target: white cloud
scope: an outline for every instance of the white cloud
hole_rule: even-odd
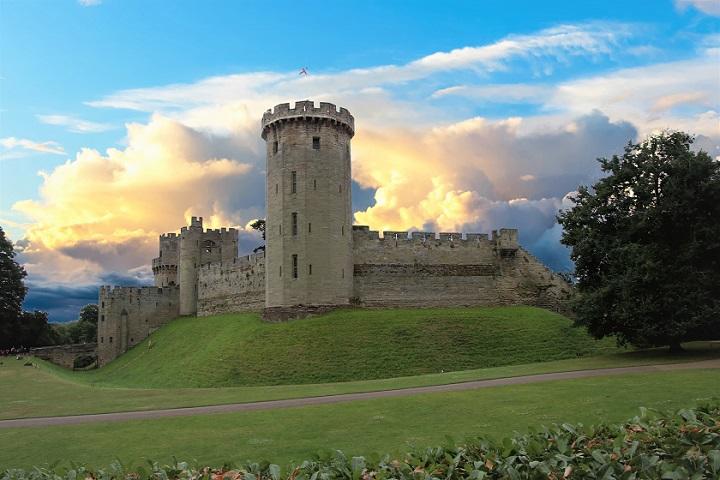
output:
[[[100,123],[88,121],[70,115],[45,114],[47,115],[37,115],[36,117],[43,123],[47,124],[67,127],[69,131],[77,133],[97,133],[107,131],[116,127],[106,123]]]
[[[100,5],[102,2],[102,0],[78,0],[78,4],[85,7],[94,6]]]
[[[38,142],[27,139],[23,139],[14,137],[5,137],[0,140],[0,144],[4,149],[0,154],[0,160],[4,159],[19,158],[27,156],[33,153],[46,153],[60,155],[66,155],[63,147],[56,142],[52,141]]]
[[[720,1],[716,0],[675,0],[675,4],[679,9],[683,10],[690,6],[692,6],[706,14],[716,16],[720,15]]]

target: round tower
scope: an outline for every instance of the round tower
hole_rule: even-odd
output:
[[[190,226],[181,228],[178,260],[177,279],[179,283],[179,315],[195,315],[197,311],[197,290],[198,268],[200,264],[200,255],[201,247],[200,242],[203,235],[203,224],[202,217],[192,217]]]
[[[350,141],[354,134],[354,118],[347,110],[323,101],[317,108],[312,101],[298,101],[292,109],[288,103],[278,105],[264,114],[262,120],[262,137],[266,142],[266,204],[267,212],[266,235],[266,307],[283,307],[301,305],[347,305],[352,295],[353,266],[352,255],[351,170]]]

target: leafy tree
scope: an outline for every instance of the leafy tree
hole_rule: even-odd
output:
[[[260,231],[262,234],[262,240],[266,240],[266,219],[256,219],[250,226],[254,229]],[[265,250],[265,246],[261,245],[253,250],[254,254],[255,253],[260,250]]]
[[[582,185],[573,200],[575,207],[560,214],[558,219],[564,228],[562,242],[571,247],[577,275],[577,289],[572,304],[578,323],[586,325],[591,334],[598,338],[615,335],[621,344],[629,343],[639,346],[669,345],[672,351],[681,350],[680,341],[720,338],[720,164],[704,152],[691,151],[692,137],[682,132],[664,132],[638,144],[628,144],[623,155],[599,160],[603,172],[608,173],[590,189]]]
[[[98,317],[99,311],[97,304],[88,304],[81,308],[79,318],[80,322],[85,322],[96,326],[98,321]]]
[[[12,243],[6,237],[2,227],[0,227],[0,347],[6,347],[13,346],[11,339],[12,334],[17,327],[17,323],[22,312],[22,304],[27,290],[23,283],[23,279],[27,275],[23,267],[14,260],[15,254]]]
[[[264,219],[256,219],[251,225],[250,223],[250,227],[261,232],[262,234],[262,239],[265,240],[266,238],[266,220]]]

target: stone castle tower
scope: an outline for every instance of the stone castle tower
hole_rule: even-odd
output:
[[[160,287],[179,285],[179,315],[193,315],[197,314],[198,291],[198,271],[201,265],[214,262],[231,260],[237,256],[238,240],[238,231],[233,228],[227,228],[203,231],[203,217],[192,217],[190,226],[182,227],[179,235],[174,233],[165,234],[160,236],[160,247],[159,256],[152,261],[155,282],[155,286]]]
[[[283,307],[297,305],[347,305],[352,295],[353,277],[351,189],[351,158],[350,141],[354,134],[354,117],[345,109],[323,101],[317,108],[312,101],[299,101],[292,110],[287,103],[278,105],[264,114],[262,120],[262,137],[266,142],[267,159],[266,196],[267,219],[266,230],[266,308]]]

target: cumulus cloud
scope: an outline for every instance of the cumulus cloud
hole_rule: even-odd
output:
[[[156,114],[147,125],[129,124],[126,149],[108,149],[104,154],[96,150],[83,149],[72,159],[43,175],[40,199],[19,201],[12,207],[30,220],[21,249],[28,271],[34,278],[77,283],[93,283],[109,271],[124,271],[144,265],[156,254],[158,234],[175,230],[192,215],[204,214],[208,227],[243,225],[250,219],[261,215],[258,199],[263,197],[263,176],[258,167],[256,154],[229,138],[215,138]]]
[[[98,133],[114,129],[115,127],[106,123],[93,122],[81,119],[74,116],[53,114],[53,115],[45,114],[47,115],[37,115],[37,117],[42,123],[66,127],[69,131],[77,133]]]
[[[78,4],[85,7],[96,6],[101,4],[103,0],[78,0]]]
[[[63,147],[56,142],[52,141],[38,142],[27,139],[23,139],[14,137],[5,137],[0,140],[0,146],[4,147],[0,155],[0,160],[7,159],[24,157],[34,153],[46,153],[58,155],[66,155]]]

